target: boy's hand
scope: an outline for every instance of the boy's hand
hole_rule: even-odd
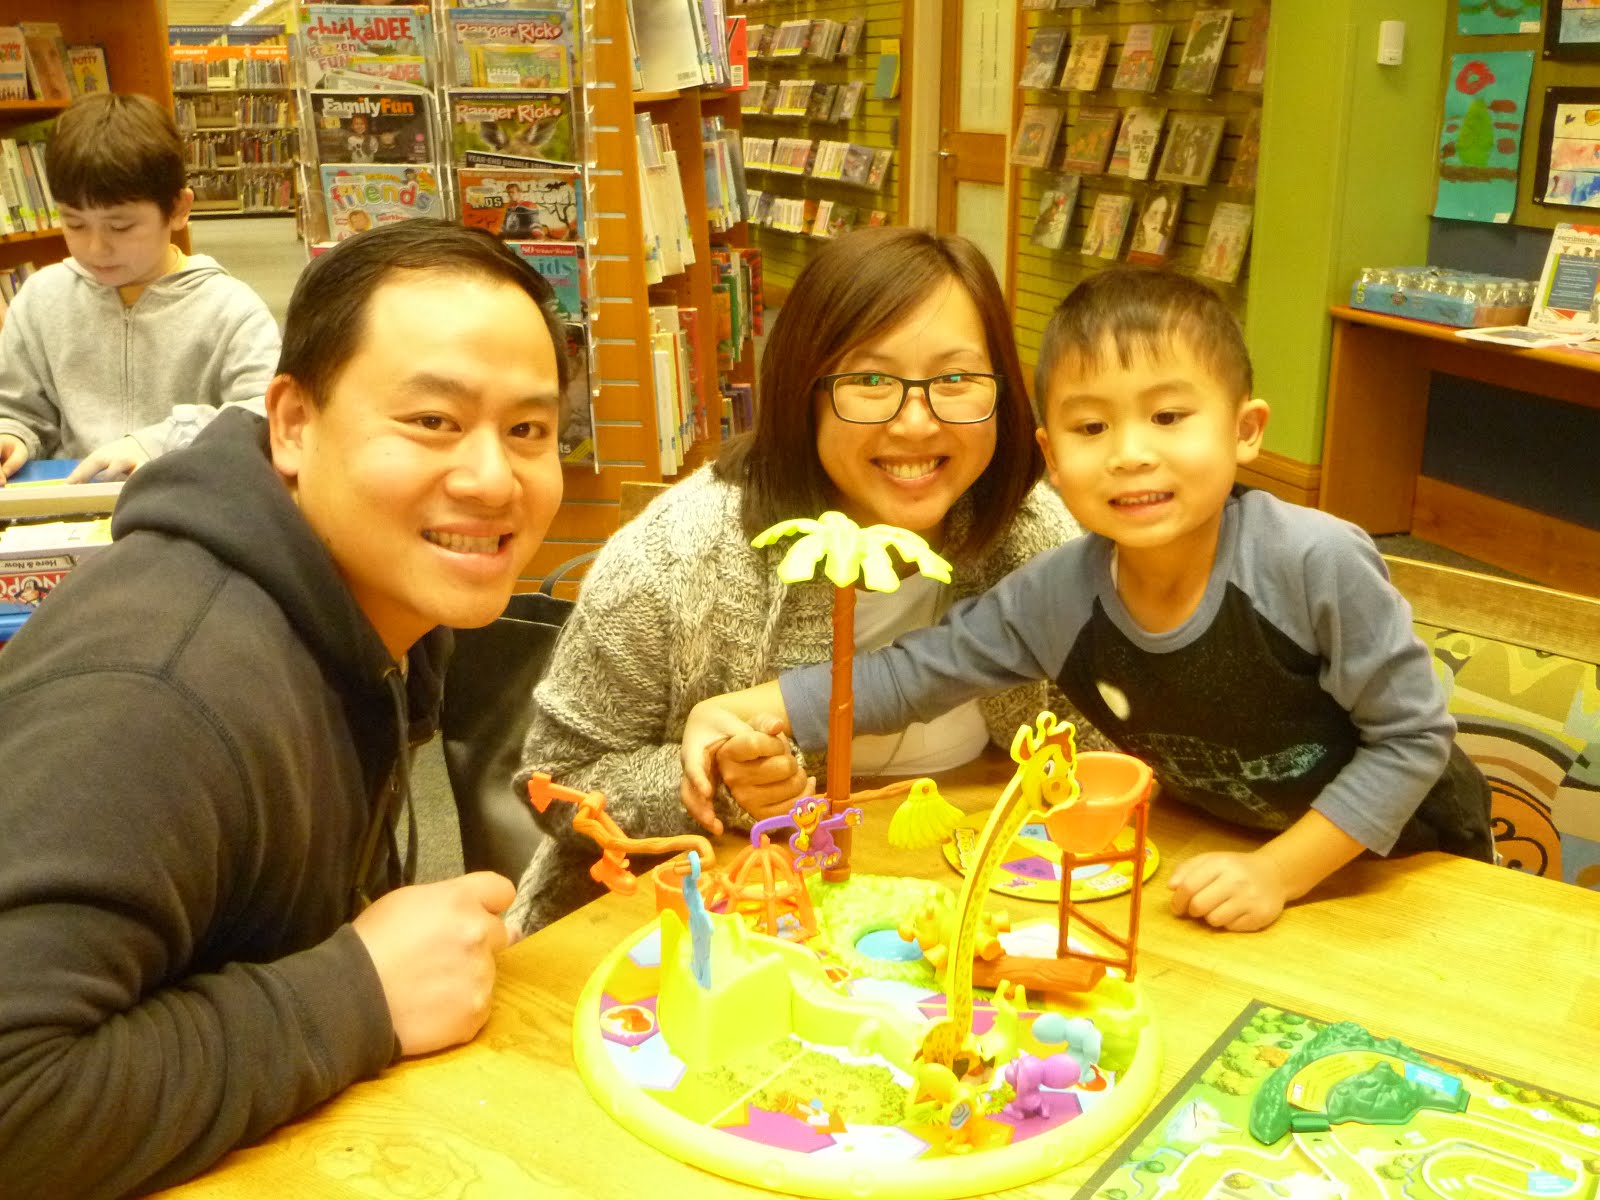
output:
[[[1277,919],[1290,896],[1281,868],[1270,856],[1260,853],[1218,852],[1203,853],[1178,865],[1168,881],[1172,891],[1171,908],[1176,915],[1202,919],[1214,927],[1240,932],[1263,930]]]
[[[493,872],[478,872],[435,883],[402,887],[381,897],[353,920],[353,928],[366,947],[376,969],[403,1055],[424,1054],[471,1039],[487,1020],[495,975],[495,954],[507,945],[508,935],[500,916],[515,898],[515,884]]]
[[[715,768],[737,803],[755,819],[784,814],[807,789],[807,777],[783,735],[784,723],[773,715],[763,714],[753,718],[748,731],[729,736],[714,751]]]
[[[127,479],[136,468],[149,461],[150,457],[136,439],[129,435],[99,448],[81,460],[67,478],[67,483],[100,482],[113,482]]]
[[[28,460],[30,456],[26,446],[19,437],[9,434],[0,434],[0,485],[22,468]]]

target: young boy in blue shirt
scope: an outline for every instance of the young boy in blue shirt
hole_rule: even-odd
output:
[[[226,405],[253,401],[257,412],[281,349],[278,327],[260,297],[205,255],[184,256],[171,237],[186,226],[194,195],[185,185],[182,141],[169,113],[144,96],[98,93],[78,100],[58,118],[46,155],[47,175],[60,210],[69,260],[43,268],[19,290],[0,334],[0,484],[34,457],[82,459],[69,479],[121,478],[152,457],[187,444]]]
[[[1054,484],[1088,536],[1040,555],[986,594],[953,608],[942,623],[855,661],[855,730],[888,733],[982,693],[1030,679],[1051,678],[1108,739],[1152,765],[1166,797],[1274,835],[1255,852],[1206,852],[1179,865],[1170,878],[1173,911],[1233,930],[1257,930],[1364,849],[1387,855],[1435,848],[1492,862],[1487,784],[1453,741],[1454,727],[1428,654],[1369,537],[1345,521],[1235,485],[1236,468],[1258,456],[1268,415],[1266,402],[1254,398],[1248,353],[1236,320],[1208,287],[1176,274],[1114,268],[1081,284],[1059,305],[1044,335],[1036,377],[1044,424],[1038,434]],[[773,683],[705,702],[692,713],[684,736],[685,802],[693,814],[709,813],[710,749],[762,713],[783,716],[803,749],[826,742],[829,668],[826,664],[787,672]]]

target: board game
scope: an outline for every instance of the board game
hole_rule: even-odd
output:
[[[1593,1200],[1600,1192],[1600,1105],[1547,1092],[1427,1054],[1345,1022],[1331,1024],[1256,1001],[1248,1007],[1187,1076],[1078,1194],[1077,1200],[1136,1200],[1159,1197],[1217,1200],[1504,1200],[1515,1197],[1560,1197],[1564,1200]]]
[[[1064,871],[1061,851],[1050,838],[1038,814],[1031,814],[996,870],[990,886],[993,891],[1008,897],[1053,903],[1059,900]],[[1094,864],[1075,868],[1071,874],[1071,897],[1075,902],[1114,897],[1132,889],[1132,874],[1124,865]],[[986,813],[974,813],[964,818],[941,848],[946,861],[959,872],[965,875],[973,861]],[[1154,843],[1146,842],[1143,878],[1148,881],[1159,866],[1160,854]],[[1131,847],[1133,830],[1124,830],[1112,845],[1125,851]]]

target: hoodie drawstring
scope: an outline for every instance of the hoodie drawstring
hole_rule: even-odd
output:
[[[396,728],[396,760],[383,795],[372,811],[362,839],[352,894],[352,915],[359,914],[375,900],[368,886],[380,838],[386,842],[389,868],[385,872],[386,882],[394,886],[396,862],[400,866],[399,885],[410,885],[415,879],[418,845],[417,827],[410,784],[410,749],[408,711],[404,676],[397,667],[385,671],[385,681],[390,693]],[[407,824],[407,851],[402,859],[396,838],[396,829],[402,810]]]

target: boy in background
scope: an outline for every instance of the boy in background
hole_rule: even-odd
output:
[[[1175,274],[1114,268],[1080,284],[1057,308],[1044,336],[1035,382],[1045,422],[1038,435],[1053,483],[1088,536],[1042,554],[982,596],[954,607],[940,625],[904,636],[888,649],[855,660],[855,731],[890,732],[983,693],[1048,678],[1120,749],[1151,764],[1165,796],[1274,835],[1253,853],[1204,853],[1179,865],[1170,878],[1173,911],[1231,930],[1256,930],[1365,849],[1384,855],[1438,849],[1492,862],[1487,784],[1453,741],[1454,726],[1425,648],[1369,537],[1345,521],[1235,485],[1236,467],[1257,457],[1268,415],[1266,402],[1251,398],[1252,373],[1241,331],[1222,301],[1202,284]],[[782,714],[804,749],[826,742],[829,667],[788,671],[775,682],[704,702],[691,714],[684,738],[685,803],[695,815],[710,814],[710,755],[717,743],[762,713]]]
[[[181,139],[170,114],[146,96],[98,93],[79,99],[58,118],[46,155],[47,175],[61,213],[70,259],[40,270],[17,295],[0,335],[0,484],[34,457],[82,459],[69,480],[119,479],[154,456],[187,444],[225,405],[252,402],[258,412],[281,345],[277,326],[261,298],[205,255],[185,256],[171,238],[187,224],[194,194],[186,186]]]

